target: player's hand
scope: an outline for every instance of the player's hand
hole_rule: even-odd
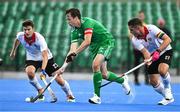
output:
[[[44,77],[45,80],[46,76],[42,74],[41,74],[40,77],[40,78],[42,81]]]
[[[68,63],[73,61],[76,55],[76,53],[74,52],[72,53],[71,53],[67,56],[66,61]]]
[[[157,61],[158,60],[160,56],[160,52],[158,52],[157,50],[153,52],[152,57],[152,61]]]
[[[47,74],[45,70],[43,69],[42,68],[41,73],[45,78]],[[40,77],[42,77],[41,75]]]
[[[152,64],[152,57],[148,58],[150,59],[146,59],[143,61],[147,63],[145,64],[148,65],[148,66]]]

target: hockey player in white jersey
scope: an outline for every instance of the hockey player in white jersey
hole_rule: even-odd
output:
[[[27,74],[30,84],[35,87],[39,94],[40,93],[44,90],[38,81],[35,73],[40,67],[41,73],[41,74],[50,76],[50,77],[56,74],[59,67],[54,61],[52,54],[48,47],[44,37],[39,33],[34,31],[34,25],[33,21],[29,20],[25,20],[22,24],[23,30],[23,32],[21,32],[17,33],[16,39],[15,39],[12,50],[10,54],[10,57],[13,59],[15,57],[16,53],[16,51],[19,45],[22,44],[26,51],[25,71]],[[59,74],[56,78],[56,82],[61,86],[62,90],[66,93],[67,97],[67,101],[72,102],[76,101],[75,100],[69,85],[67,81],[63,79],[61,74]],[[44,96],[43,95],[37,100],[44,100]],[[58,99],[54,98],[52,102],[56,102],[56,100]]]
[[[152,62],[146,63],[148,64],[148,68],[147,71],[149,75],[150,84],[153,86],[154,90],[161,94],[163,97],[163,99],[159,102],[157,103],[160,105],[166,105],[173,102],[174,101],[173,94],[172,94],[170,82],[171,80],[170,78],[169,67],[172,57],[173,53],[172,48],[170,44],[172,39],[157,27],[154,25],[143,25],[142,21],[141,20],[137,18],[134,18],[128,21],[128,26],[130,31],[133,35],[131,39],[133,45],[137,50],[141,51],[144,57],[144,60],[150,59],[152,56]],[[162,78],[162,82],[160,78],[160,76]]]

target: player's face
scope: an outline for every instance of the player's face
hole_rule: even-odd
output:
[[[142,12],[138,14],[138,18],[142,21],[144,21],[145,17],[144,13]]]
[[[129,26],[129,29],[132,34],[136,37],[140,39],[143,38],[143,34],[141,26]]]
[[[81,27],[79,26],[78,17],[73,18],[69,12],[66,16],[66,19],[69,25],[73,27]]]
[[[32,26],[26,26],[28,27],[23,27],[23,30],[26,36],[27,37],[31,37],[34,32],[34,28],[33,30]]]

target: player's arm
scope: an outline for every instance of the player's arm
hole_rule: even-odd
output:
[[[92,34],[85,34],[84,39],[84,40],[81,44],[76,50],[75,53],[77,54],[81,52],[89,46],[91,42]]]
[[[144,59],[146,60],[150,59],[151,55],[148,50],[144,47],[142,50],[140,50],[143,55]]]
[[[163,40],[163,42],[159,47],[157,50],[159,53],[165,49],[166,49],[166,48],[171,42],[171,38],[161,30],[157,27],[155,25],[151,25],[151,27],[150,27],[152,32],[152,34],[153,32],[157,39],[158,38]]]
[[[69,54],[68,55],[66,59],[66,62],[70,62],[73,61],[74,57],[79,53],[81,52],[89,46],[91,42],[92,35],[93,29],[91,28],[86,28],[86,30],[84,32],[84,40],[76,50]]]
[[[67,55],[64,63],[66,63],[67,61],[67,63],[71,61],[68,60],[68,56],[71,54],[73,54],[77,51],[76,50],[78,47],[78,42],[73,42],[72,44],[71,42],[70,49]],[[75,56],[71,56],[72,60],[73,60]],[[75,55],[76,55],[77,54],[75,54]]]
[[[39,38],[39,44],[42,57],[42,61],[41,70],[41,74],[44,74],[40,76],[40,77],[44,75],[45,77],[47,74],[45,70],[48,62],[48,47],[46,42],[45,39],[41,34],[37,33],[37,35]]]
[[[150,60],[151,59],[151,55],[149,51],[145,48],[143,44],[141,44],[141,43],[136,37],[132,37],[131,42],[132,40],[133,47],[138,50],[143,54],[144,60],[145,61]],[[147,63],[149,65],[152,63]]]
[[[42,77],[43,75],[46,76],[47,74],[45,70],[48,62],[48,51],[47,50],[43,50],[42,53],[42,60],[41,73],[44,74],[39,77]]]
[[[20,45],[20,41],[16,38],[14,41],[12,49],[10,55],[11,59],[14,59],[15,55],[16,57],[16,52],[19,45]]]
[[[75,58],[77,54],[81,52],[85,49],[90,45],[91,41],[92,34],[87,34],[86,36],[85,34],[85,39],[84,40],[81,44],[77,49],[74,50],[76,51],[71,52],[67,55],[66,60],[67,63],[72,62],[74,58]]]
[[[158,38],[161,38],[163,41],[163,43],[159,46],[158,51],[160,51],[160,52],[164,50],[171,42],[172,41],[170,37],[166,34],[162,34],[162,36]]]
[[[41,69],[44,70],[45,70],[46,67],[48,62],[48,52],[49,51],[46,50],[42,51],[42,65]]]
[[[78,47],[78,42],[73,42],[72,44],[71,42],[69,53],[68,54],[75,52]]]

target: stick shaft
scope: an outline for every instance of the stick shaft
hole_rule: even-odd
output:
[[[146,62],[144,62],[131,69],[125,73],[123,74],[126,75],[132,72],[146,64]]]
[[[144,62],[131,69],[125,73],[118,77],[112,81],[110,81],[100,86],[99,88],[103,87],[110,84],[111,83],[119,79],[120,78],[124,77],[123,76],[128,74],[134,71],[142,66],[146,64],[146,62]]]
[[[33,98],[31,102],[35,102],[47,89],[55,79],[56,78],[58,74],[56,74],[50,81],[44,89],[42,93],[38,94],[35,98]]]
[[[56,97],[53,91],[50,86],[46,89],[48,89],[48,91],[52,98]],[[44,77],[42,77],[42,80],[47,87],[48,84]]]

